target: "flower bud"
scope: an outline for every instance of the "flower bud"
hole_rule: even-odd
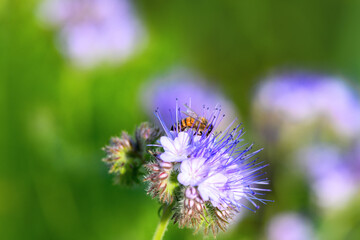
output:
[[[134,182],[138,182],[137,175],[139,168],[138,160],[134,156],[134,142],[129,135],[125,132],[123,132],[121,138],[117,137],[111,138],[109,145],[103,148],[107,155],[106,157],[101,160],[108,164],[109,168],[109,173],[113,173],[117,176],[116,183],[128,185],[132,185]]]
[[[150,182],[148,193],[154,197],[159,196],[159,199],[161,202],[172,203],[175,196],[175,192],[179,185],[178,181],[173,177],[175,172],[173,170],[173,164],[171,163],[161,161],[157,156],[159,153],[150,153],[156,157],[156,161],[145,165],[149,172],[148,176],[143,180]]]
[[[224,232],[230,220],[235,216],[236,210],[229,208],[221,211],[218,207],[214,207],[212,204],[206,203],[203,201],[198,190],[194,187],[187,187],[184,192],[182,204],[180,204],[180,211],[174,214],[173,218],[175,223],[177,222],[181,228],[186,227],[190,227],[195,228],[195,231],[197,231],[203,226],[205,234],[207,235],[209,231],[212,231],[213,235],[216,236],[220,229]]]
[[[144,155],[147,144],[154,143],[160,136],[161,132],[159,128],[146,122],[145,122],[140,125],[140,126],[136,128],[135,135],[135,146],[134,144],[135,151],[139,152],[139,154]]]
[[[147,144],[152,143],[157,140],[160,136],[161,132],[159,128],[157,126],[149,124],[148,122],[143,122],[136,130],[136,140],[138,141],[142,140],[146,142]]]

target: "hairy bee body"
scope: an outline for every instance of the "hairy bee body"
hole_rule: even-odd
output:
[[[189,129],[191,129],[195,130],[198,135],[202,135],[205,131],[208,136],[214,127],[210,124],[208,124],[208,122],[206,118],[202,117],[197,119],[192,117],[187,117],[182,119],[181,118],[180,122],[174,124],[171,128],[172,131],[177,130],[181,132],[181,131],[185,131]]]

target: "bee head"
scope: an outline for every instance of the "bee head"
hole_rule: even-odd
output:
[[[207,125],[207,127],[206,134],[209,135],[212,131],[214,127],[212,124],[211,124]]]

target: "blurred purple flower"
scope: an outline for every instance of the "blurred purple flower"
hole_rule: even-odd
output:
[[[139,44],[143,39],[143,30],[134,12],[130,1],[126,0],[44,0],[40,6],[39,13],[42,22],[59,28],[59,38],[60,50],[67,56],[77,64],[83,67],[90,67],[102,62],[120,62],[127,58],[135,51]]]
[[[347,153],[347,160],[349,163],[351,167],[352,175],[356,181],[359,186],[360,184],[360,138],[352,142],[351,147],[350,145],[349,150]]]
[[[346,83],[343,79],[334,77],[306,72],[290,72],[290,73],[274,76],[267,79],[260,85],[255,96],[255,110],[266,116],[267,121],[270,116],[277,116],[275,125],[281,128],[282,123],[286,123],[292,126],[312,122],[321,121],[329,124],[334,132],[341,136],[348,137],[353,137],[360,134],[360,101],[352,89]]]
[[[303,165],[307,175],[318,205],[324,208],[336,208],[344,206],[355,194],[358,188],[353,174],[352,173],[352,167],[351,162],[347,161],[345,154],[342,154],[340,149],[336,146],[318,144],[301,149],[297,154],[298,161]]]
[[[158,108],[162,113],[165,124],[169,127],[175,122],[174,116],[168,114],[170,109],[173,109],[176,103],[176,99],[178,99],[178,105],[183,108],[186,103],[200,117],[209,109],[205,109],[203,104],[205,103],[209,106],[218,106],[226,115],[219,125],[218,130],[225,129],[238,115],[236,108],[228,99],[224,97],[219,89],[196,74],[187,70],[179,68],[167,73],[148,83],[143,88],[141,95],[143,104],[149,116],[153,116],[153,109]]]
[[[267,239],[272,240],[311,240],[316,239],[314,232],[313,227],[309,221],[304,217],[299,214],[291,212],[280,214],[271,219],[268,225],[267,232]]]

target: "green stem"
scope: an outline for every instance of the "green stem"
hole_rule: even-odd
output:
[[[170,218],[172,214],[172,208],[173,204],[168,205],[164,204],[163,208],[163,212],[153,237],[153,240],[162,240],[162,239],[167,228]]]

